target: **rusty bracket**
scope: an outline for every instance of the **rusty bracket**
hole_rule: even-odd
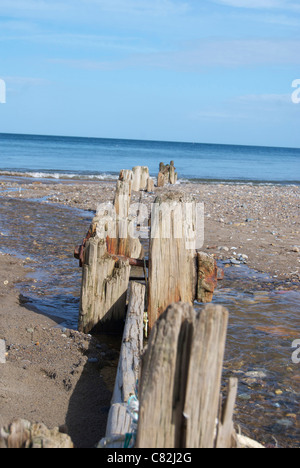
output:
[[[84,252],[86,243],[93,235],[95,231],[95,230],[93,227],[93,225],[91,225],[89,230],[86,236],[83,240],[81,245],[75,247],[74,254],[74,258],[78,259],[79,261],[79,266],[82,267],[84,263]]]
[[[79,266],[82,267],[84,263],[84,256],[85,246],[88,240],[93,236],[94,232],[91,225],[91,227],[88,232],[81,245],[75,247],[74,253],[74,257],[79,260]],[[130,258],[125,256],[117,255],[112,254],[112,258],[116,260],[129,260],[129,264],[136,267],[143,268],[149,268],[149,260],[143,259],[138,259]],[[209,278],[214,282],[216,282],[215,287],[217,282],[224,279],[224,270],[218,267],[217,266],[215,272],[212,278]]]

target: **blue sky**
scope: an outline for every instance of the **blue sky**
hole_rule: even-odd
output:
[[[157,140],[300,147],[300,105],[292,102],[292,82],[300,77],[300,2],[296,0],[0,0],[0,78],[6,82],[6,104],[0,104],[0,132]]]

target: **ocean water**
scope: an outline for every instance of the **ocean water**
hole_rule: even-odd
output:
[[[113,179],[117,177],[121,169],[130,169],[138,164],[148,166],[152,176],[157,176],[160,161],[168,164],[173,159],[178,173],[179,181],[187,180],[212,182],[223,181],[235,183],[263,183],[300,184],[300,149],[286,148],[227,145],[148,141],[112,139],[42,136],[28,135],[0,134],[0,176],[8,175],[33,177],[37,178],[78,179]]]

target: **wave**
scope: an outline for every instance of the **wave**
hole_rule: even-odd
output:
[[[0,170],[0,177],[30,178],[37,179],[85,181],[116,181],[119,177],[119,173],[81,173],[57,172],[29,171],[25,170],[21,171],[7,170]],[[242,185],[250,185],[254,186],[259,185],[278,185],[299,186],[300,184],[299,180],[294,180],[280,181],[276,180],[272,181],[262,180],[236,179],[229,179],[199,178],[192,176],[178,178],[177,185],[184,184],[211,184]],[[150,174],[156,184],[158,178]]]
[[[69,179],[74,180],[117,180],[120,175],[107,173],[97,174],[88,174],[52,172],[32,172],[28,171],[24,172],[12,171],[0,171],[0,176],[13,177],[19,177],[39,179],[46,179],[69,180]]]

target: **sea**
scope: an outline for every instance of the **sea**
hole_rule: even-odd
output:
[[[121,169],[130,169],[136,165],[149,166],[150,176],[157,176],[160,162],[168,163],[173,159],[178,175],[179,183],[184,181],[195,182],[217,182],[265,184],[300,184],[300,148],[247,146],[181,142],[145,141],[136,140],[32,135],[6,134],[0,134],[0,176],[22,176],[36,178],[104,180],[117,179]]]

